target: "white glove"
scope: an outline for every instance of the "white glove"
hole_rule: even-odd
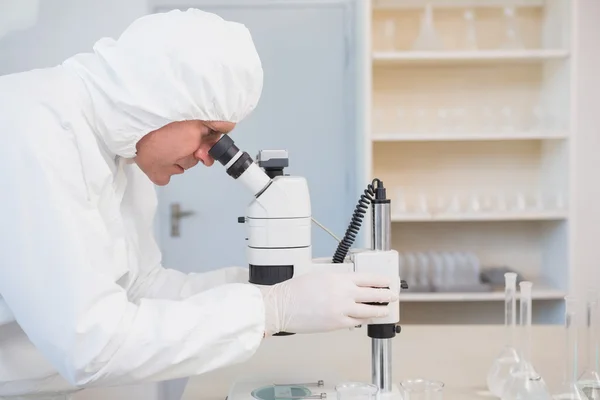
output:
[[[310,333],[323,332],[353,327],[365,323],[368,319],[387,316],[389,312],[387,307],[382,306],[361,304],[371,302],[389,302],[398,300],[398,295],[387,289],[381,288],[392,287],[392,278],[385,276],[354,273],[308,273],[271,286],[260,286],[265,304],[266,321],[265,336],[269,336],[279,332],[302,333]]]

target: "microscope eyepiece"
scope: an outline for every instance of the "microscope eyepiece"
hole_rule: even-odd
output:
[[[241,178],[244,184],[250,188],[255,195],[259,195],[269,183],[269,178],[262,169],[255,164],[251,156],[246,152],[242,152],[235,144],[231,137],[227,135],[223,135],[211,148],[208,153],[211,157],[216,160],[224,166],[228,175],[236,179]]]
[[[223,135],[211,148],[209,151],[209,155],[215,160],[226,166],[236,155],[240,151],[234,143],[234,141],[227,135]]]
[[[233,140],[227,135],[223,135],[218,142],[213,145],[209,151],[209,155],[220,163],[226,168],[226,172],[235,179],[242,175],[250,166],[253,162],[252,158],[246,152],[242,152],[235,144]]]

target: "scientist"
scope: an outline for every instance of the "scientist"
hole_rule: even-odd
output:
[[[255,108],[262,92],[263,70],[250,34],[244,26],[196,9],[149,15],[134,22],[117,40],[103,39],[96,43],[93,53],[76,55],[58,66],[0,77],[0,223],[0,396],[68,392],[82,387],[117,385],[166,380],[200,374],[249,359],[265,338],[279,331],[302,333],[329,331],[351,327],[373,317],[385,315],[385,308],[361,303],[388,301],[395,296],[388,290],[371,287],[390,285],[388,278],[359,274],[305,275],[271,287],[260,287],[247,283],[247,269],[227,268],[213,272],[186,274],[162,267],[160,251],[153,239],[152,223],[156,205],[155,185],[166,185],[172,177],[200,163],[210,167],[209,148]]]

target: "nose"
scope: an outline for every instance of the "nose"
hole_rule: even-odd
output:
[[[214,163],[214,159],[208,154],[209,148],[210,147],[202,146],[194,153],[195,158],[202,162],[205,166],[209,167],[213,165]]]

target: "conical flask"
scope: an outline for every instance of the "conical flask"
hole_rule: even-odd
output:
[[[436,31],[434,26],[433,15],[433,9],[431,4],[427,3],[423,14],[421,18],[420,29],[418,36],[413,44],[412,49],[416,51],[434,51],[443,49],[443,44]]]
[[[512,368],[504,390],[501,396],[501,400],[552,400],[544,380],[538,372],[534,369],[532,362],[532,342],[531,338],[532,310],[532,283],[527,281],[523,281],[519,283],[520,293],[520,324],[521,338],[519,348],[519,363]]]
[[[586,361],[584,370],[577,382],[577,386],[588,400],[600,400],[600,388],[599,363],[600,351],[599,334],[600,320],[599,307],[598,303],[600,299],[599,292],[595,289],[589,289],[587,294],[586,303],[586,342],[585,353]]]
[[[501,397],[511,369],[519,363],[519,356],[516,347],[516,289],[517,273],[505,273],[505,335],[505,345],[500,353],[493,362],[487,376],[487,385],[490,392],[497,397]]]
[[[565,328],[566,349],[565,353],[566,357],[564,367],[564,376],[563,381],[560,387],[552,397],[556,400],[586,400],[585,396],[578,388],[576,384],[577,380],[578,341],[577,312],[579,300],[573,296],[565,296],[565,320],[564,324]]]

